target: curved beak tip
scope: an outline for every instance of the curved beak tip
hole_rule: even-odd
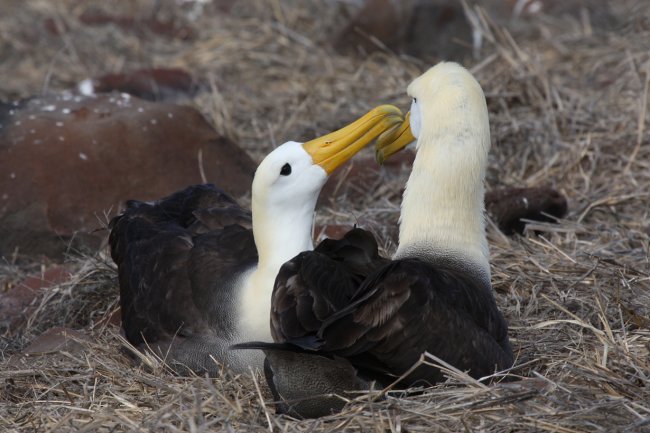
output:
[[[403,121],[400,125],[396,125],[385,131],[377,138],[375,146],[375,157],[377,162],[381,165],[391,156],[406,147],[407,145],[416,140],[411,131],[410,126],[410,111],[405,117]]]
[[[375,149],[375,158],[376,162],[380,165],[383,165],[385,161],[385,157],[382,151],[378,149]]]

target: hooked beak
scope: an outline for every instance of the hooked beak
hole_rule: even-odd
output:
[[[406,147],[407,145],[416,140],[411,131],[410,124],[410,112],[408,112],[402,124],[384,132],[377,139],[375,146],[375,154],[377,162],[381,165],[387,159],[394,154]]]
[[[320,165],[329,175],[338,167],[348,160],[365,146],[386,131],[396,128],[403,120],[402,113],[397,107],[390,105],[382,105],[373,109],[357,120],[341,129],[304,143],[303,147],[310,155],[314,163]]]

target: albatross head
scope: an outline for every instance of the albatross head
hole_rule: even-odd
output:
[[[484,94],[476,79],[463,67],[455,63],[443,62],[433,67],[417,78],[408,87],[407,92],[412,98],[411,110],[402,125],[384,133],[377,141],[377,158],[379,163],[416,139],[417,154],[403,197],[400,221],[400,243],[395,257],[416,256],[425,256],[472,262],[482,275],[489,275],[488,250],[484,224],[484,181],[490,142],[488,113]]]
[[[388,131],[380,136],[376,145],[376,156],[379,164],[415,140],[418,150],[422,143],[435,143],[442,137],[461,132],[466,127],[468,133],[474,133],[481,140],[458,141],[458,148],[466,144],[470,151],[485,162],[490,146],[488,113],[484,94],[478,82],[465,68],[454,62],[441,62],[411,82],[407,89],[407,93],[412,99],[411,108],[400,127]],[[423,132],[424,136],[419,139]]]
[[[305,143],[287,142],[272,151],[260,164],[255,174],[252,190],[253,229],[260,259],[260,266],[264,263],[270,263],[279,269],[280,265],[302,251],[312,248],[312,229],[313,216],[318,196],[330,173],[385,131],[401,123],[403,119],[401,111],[394,106],[384,105],[376,108],[346,127]]]
[[[305,143],[288,142],[278,147],[261,162],[254,177],[252,193],[253,232],[259,257],[257,267],[247,278],[240,293],[240,309],[239,316],[242,341],[251,340],[270,340],[269,312],[274,281],[282,264],[301,252],[312,249],[312,225],[317,198],[330,173],[383,132],[400,124],[403,120],[401,111],[393,106],[384,105],[376,108],[353,123],[337,131]]]

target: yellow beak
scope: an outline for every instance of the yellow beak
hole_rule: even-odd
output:
[[[383,105],[375,108],[354,122],[336,131],[302,144],[304,148],[310,155],[314,163],[320,165],[329,175],[339,166],[346,162],[355,154],[381,134],[398,126],[403,120],[402,112],[397,107],[390,105]]]
[[[384,132],[377,139],[375,146],[375,154],[377,162],[381,164],[392,155],[406,147],[407,145],[416,140],[411,131],[410,126],[410,112],[408,112],[402,124]]]

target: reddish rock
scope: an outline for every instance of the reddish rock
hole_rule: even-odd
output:
[[[31,341],[29,345],[21,351],[22,354],[29,355],[37,355],[55,352],[65,351],[71,353],[79,353],[83,348],[83,343],[92,341],[87,335],[79,331],[64,327],[55,327],[47,330]]]
[[[174,68],[151,68],[113,74],[107,74],[94,79],[85,80],[79,84],[79,91],[84,94],[91,95],[98,93],[109,93],[113,91],[121,92],[149,100],[163,100],[181,94],[192,95],[197,89],[197,84],[192,75],[182,69]]]
[[[215,0],[212,2],[219,12],[226,13],[226,14],[230,13],[237,0]]]
[[[216,184],[236,197],[249,191],[256,164],[236,144],[218,135],[196,109],[180,105],[148,102],[122,94],[84,97],[67,93],[57,96],[30,99],[10,107],[0,107],[0,255],[12,254],[16,249],[22,254],[44,254],[57,258],[70,247],[87,246],[96,247],[106,234],[101,230],[127,199],[149,200],[165,196],[188,185],[203,182],[201,173],[205,173],[205,180]]]
[[[413,10],[404,43],[404,52],[413,56],[426,59],[447,60],[461,61],[472,53],[473,44],[472,31],[460,1],[435,0],[433,1],[417,1]]]
[[[349,22],[342,30],[334,42],[335,47],[340,50],[346,51],[351,49],[356,51],[360,49],[367,52],[371,52],[380,49],[382,45],[394,50],[402,47],[407,27],[401,24],[409,22],[413,11],[413,2],[396,0],[366,0],[363,5],[353,16]]]
[[[64,282],[70,279],[71,274],[67,268],[63,266],[56,266],[48,269],[43,273],[30,276],[19,283],[4,287],[0,293],[0,329],[7,331],[12,334],[22,325],[31,311],[30,307],[34,301],[44,290],[53,286]]]
[[[56,356],[61,352],[65,352],[72,355],[77,355],[82,354],[88,343],[92,342],[91,338],[83,332],[63,327],[55,327],[49,329],[38,336],[25,348],[19,353],[12,356],[8,363],[9,367],[14,369],[33,368],[34,358],[42,356]]]
[[[79,20],[83,23],[89,26],[93,26],[114,25],[125,31],[141,35],[146,31],[165,37],[172,39],[193,40],[196,38],[196,31],[188,25],[181,23],[174,19],[162,20],[154,17],[150,18],[135,18],[131,16],[116,15],[102,12],[100,11],[86,10],[79,16]]]
[[[93,329],[103,328],[108,326],[121,327],[121,309],[118,305],[117,307],[111,310],[106,312],[101,318],[93,323],[92,328]]]
[[[546,187],[539,187],[535,188],[506,188],[488,192],[485,196],[485,204],[488,212],[503,232],[508,235],[517,233],[522,234],[527,224],[521,219],[545,222],[554,222],[556,218],[561,218],[566,215],[568,207],[566,198],[556,190]]]
[[[41,273],[29,276],[19,284],[21,286],[29,290],[36,291],[49,288],[56,285],[69,281],[72,274],[68,268],[62,265],[60,266],[53,266]]]
[[[361,7],[353,16],[334,41],[334,46],[340,51],[360,50],[369,52],[381,49],[383,45],[394,51],[401,51],[417,57],[459,60],[470,52],[472,41],[471,29],[467,21],[461,2],[451,2],[447,0],[412,0],[408,1],[396,0],[366,0]]]
[[[6,332],[13,335],[27,317],[27,313],[26,309],[39,294],[39,291],[29,289],[21,285],[16,285],[5,289],[7,290],[0,294],[0,330],[3,334]]]

